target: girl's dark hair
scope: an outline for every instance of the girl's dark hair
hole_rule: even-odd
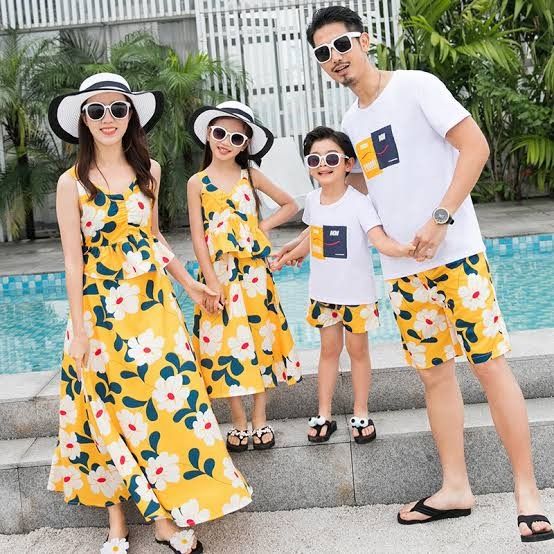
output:
[[[236,163],[243,169],[247,169],[248,176],[253,192],[258,216],[260,216],[260,210],[261,202],[257,191],[252,179],[250,161],[249,146],[245,149],[240,151],[235,158]],[[209,141],[207,139],[204,150],[203,160],[201,166],[201,171],[205,170],[212,162],[213,157]],[[253,137],[253,132],[250,126],[243,122],[244,134],[250,139]],[[208,127],[211,126],[220,119],[225,119],[227,116],[219,116],[209,122]],[[229,116],[234,119],[241,121],[240,119]]]
[[[315,32],[326,25],[334,23],[343,23],[348,31],[364,32],[363,22],[360,16],[355,12],[349,8],[342,6],[330,6],[318,10],[314,15],[312,20],[307,30],[307,39],[311,46],[315,47],[314,38]]]
[[[131,106],[128,126],[122,140],[125,158],[134,171],[136,177],[135,181],[141,191],[149,198],[155,200],[154,190],[155,182],[151,174],[151,162],[147,144],[146,135],[141,125],[136,111]],[[96,154],[93,136],[84,121],[84,114],[79,120],[79,146],[77,155],[76,168],[77,177],[88,192],[90,200],[94,199],[98,192],[98,188],[90,181],[89,174],[92,167],[96,165]]]

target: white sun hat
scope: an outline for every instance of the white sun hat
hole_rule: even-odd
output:
[[[77,91],[56,97],[50,104],[48,114],[49,123],[54,133],[64,141],[75,144],[79,143],[78,130],[82,104],[89,98],[103,92],[115,92],[124,94],[128,98],[137,114],[142,127],[146,133],[157,123],[163,113],[163,94],[159,91],[150,91],[132,92],[127,81],[122,76],[112,73],[97,73],[84,80]]]
[[[191,118],[191,126],[194,136],[198,143],[202,146],[206,145],[207,135],[207,128],[212,120],[222,117],[232,117],[240,120],[244,122],[251,128],[253,135],[249,143],[248,153],[250,157],[258,159],[263,157],[270,150],[274,140],[273,134],[265,127],[255,121],[252,109],[240,102],[236,101],[226,101],[214,107],[210,106],[205,106],[195,111]]]

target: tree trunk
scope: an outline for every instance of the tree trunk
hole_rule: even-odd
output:
[[[24,196],[23,200],[23,204],[25,212],[25,226],[26,238],[30,240],[36,240],[36,232],[33,208],[33,200],[31,192],[31,186],[30,179],[31,177],[29,169],[29,159],[27,153],[26,153],[18,157],[18,165],[23,168],[22,174],[25,181],[23,188],[23,192]]]

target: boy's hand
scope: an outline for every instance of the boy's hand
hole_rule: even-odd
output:
[[[281,253],[283,248],[270,263],[270,267],[272,271],[278,271],[282,269],[285,265],[301,267],[303,260],[304,262],[305,257],[294,257],[291,252]]]

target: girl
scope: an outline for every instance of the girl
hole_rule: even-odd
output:
[[[357,443],[368,443],[376,438],[374,422],[368,417],[367,405],[370,383],[370,363],[368,341],[368,331],[378,327],[379,321],[372,262],[368,242],[368,238],[379,251],[390,256],[407,256],[414,252],[413,245],[402,245],[385,235],[378,217],[369,198],[347,185],[345,181],[355,162],[355,152],[347,136],[326,127],[317,127],[306,136],[304,143],[305,161],[311,175],[321,187],[307,195],[303,220],[310,228],[298,238],[285,246],[277,256],[273,269],[280,269],[284,264],[301,260],[311,251],[309,284],[310,302],[307,317],[308,324],[320,329],[321,347],[318,374],[319,416],[310,418],[308,438],[311,442],[325,442],[337,428],[336,421],[331,419],[331,407],[339,366],[339,357],[345,343],[350,358],[354,398],[353,415],[350,422],[354,439]]]
[[[248,447],[248,422],[241,396],[254,395],[252,418],[252,437],[254,450],[270,449],[275,443],[274,431],[266,422],[266,389],[274,387],[282,380],[291,385],[301,380],[300,364],[294,352],[292,339],[267,262],[271,246],[266,234],[292,217],[298,209],[292,197],[277,187],[258,170],[250,167],[249,158],[261,159],[271,148],[273,136],[266,128],[254,121],[252,110],[241,102],[229,101],[214,107],[203,107],[193,115],[192,126],[195,138],[204,146],[204,159],[201,172],[191,177],[188,183],[189,218],[194,249],[200,265],[199,280],[218,294],[205,300],[205,306],[213,312],[208,314],[196,309],[194,324],[194,343],[210,398],[229,398],[233,427],[227,437],[227,448],[232,451],[245,451]],[[280,205],[280,210],[259,223],[257,190],[261,190]],[[216,312],[218,304],[224,308]]]
[[[121,502],[131,498],[147,521],[154,521],[155,540],[178,553],[203,552],[190,527],[241,508],[251,501],[250,489],[229,458],[193,355],[183,318],[166,271],[179,281],[192,299],[207,306],[216,294],[193,280],[173,254],[158,228],[157,203],[161,166],[149,158],[145,134],[161,117],[163,96],[158,92],[131,92],[127,83],[120,75],[103,73],[85,79],[79,91],[58,97],[51,104],[48,116],[53,130],[61,139],[79,145],[76,165],[60,177],[57,190],[57,212],[64,254],[70,313],[61,372],[60,432],[47,488],[63,493],[67,503],[108,508],[110,531],[101,553],[128,552],[128,530]]]

